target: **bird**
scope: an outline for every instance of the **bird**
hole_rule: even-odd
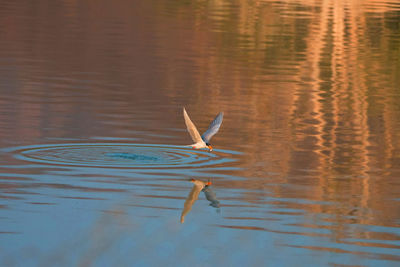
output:
[[[222,123],[223,119],[223,112],[220,112],[210,124],[207,130],[203,134],[201,137],[196,127],[191,120],[188,115],[184,107],[183,109],[183,113],[186,126],[189,133],[194,143],[194,144],[188,146],[190,146],[196,149],[204,148],[208,148],[210,152],[213,151],[213,147],[209,143],[211,139],[218,131]]]
[[[181,214],[180,221],[182,223],[184,223],[184,218],[190,211],[191,210],[194,203],[197,200],[200,193],[206,186],[210,186],[212,184],[210,181],[206,182],[200,181],[202,180],[191,179],[191,182],[195,185],[193,185],[192,189],[186,199],[185,204],[184,202],[184,207]]]

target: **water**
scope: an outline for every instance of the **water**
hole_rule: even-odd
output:
[[[21,1],[0,2],[0,185],[0,266],[140,266],[159,265],[184,266],[398,266],[400,259],[400,90],[400,4],[396,1],[269,1],[95,1]],[[201,133],[220,110],[225,113],[222,127],[211,143],[215,149],[212,153],[186,147],[191,141],[184,124],[182,106],[186,109]],[[213,182],[206,190],[194,192],[191,179]],[[191,204],[183,223],[179,222],[186,202]]]

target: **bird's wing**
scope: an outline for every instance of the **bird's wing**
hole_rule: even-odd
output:
[[[186,126],[187,126],[187,129],[192,139],[195,143],[203,142],[203,140],[200,135],[196,127],[190,119],[185,109],[186,108],[183,108],[183,112]]]
[[[207,130],[202,136],[203,141],[207,143],[210,141],[214,134],[215,135],[217,133],[222,123],[223,117],[223,112],[220,112],[216,117],[210,124],[208,129]]]
[[[194,203],[198,198],[200,192],[203,188],[202,186],[198,184],[194,184],[192,189],[187,198],[184,204],[184,207],[181,214],[180,222],[183,223],[184,223],[184,218],[190,211],[191,210]]]

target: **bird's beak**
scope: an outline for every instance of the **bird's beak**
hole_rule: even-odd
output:
[[[210,152],[214,150],[213,149],[211,145],[209,145],[207,146]]]
[[[209,181],[205,184],[208,186],[212,185],[212,183],[213,182]]]

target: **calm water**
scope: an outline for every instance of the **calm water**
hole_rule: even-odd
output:
[[[68,0],[0,1],[0,266],[308,266],[400,266],[400,2],[372,0],[358,1],[334,0],[194,1],[72,1]],[[220,132],[212,139],[213,153],[182,147],[192,142],[185,128],[182,112],[183,105],[201,132],[219,111],[225,111],[225,117]],[[212,180],[212,185],[195,200],[196,193],[191,182],[192,178],[204,181]],[[180,220],[184,205],[189,207],[182,225]]]

